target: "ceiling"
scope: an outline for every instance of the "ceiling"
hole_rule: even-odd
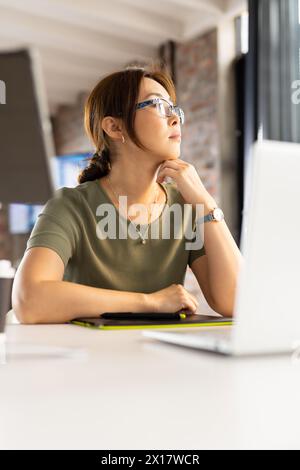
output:
[[[72,0],[0,0],[0,51],[23,46],[35,46],[40,54],[49,105],[52,114],[59,104],[75,102],[78,92],[89,90],[100,77],[134,61],[146,62],[157,57],[158,46],[168,40],[183,42],[206,31],[228,17],[235,16],[247,8],[247,0]]]

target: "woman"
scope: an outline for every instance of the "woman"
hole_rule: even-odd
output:
[[[150,70],[134,67],[107,75],[93,89],[85,104],[85,127],[95,146],[96,153],[78,178],[79,185],[74,188],[60,188],[47,203],[38,218],[27,243],[27,247],[15,277],[12,295],[12,306],[20,323],[63,323],[82,316],[95,317],[104,312],[174,312],[184,308],[195,313],[198,302],[183,286],[187,263],[192,268],[209,306],[225,316],[232,316],[235,290],[241,255],[223,219],[204,222],[204,245],[187,249],[185,232],[179,237],[162,237],[162,228],[173,206],[183,208],[185,204],[191,207],[192,223],[195,229],[197,204],[202,206],[205,215],[211,214],[217,205],[212,197],[205,189],[194,167],[180,159],[180,137],[184,116],[183,111],[175,105],[176,97],[174,85],[168,74],[154,67]],[[113,209],[115,218],[109,212],[109,236],[105,233],[103,209]],[[148,237],[149,229],[157,228],[158,238]],[[119,236],[125,226],[132,236]],[[173,182],[165,183],[165,177],[171,177]],[[127,207],[120,203],[126,197]],[[172,218],[171,229],[177,224]],[[136,206],[147,210],[136,211]]]

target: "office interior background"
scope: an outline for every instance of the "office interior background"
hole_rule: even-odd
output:
[[[52,158],[56,187],[78,185],[76,178],[85,159],[94,151],[83,129],[83,111],[85,99],[94,85],[102,76],[130,65],[143,65],[158,59],[169,71],[176,86],[178,104],[184,109],[186,118],[182,131],[181,158],[194,165],[206,187],[223,209],[228,226],[238,244],[240,239],[244,196],[244,184],[250,145],[258,138],[300,142],[299,105],[292,100],[293,85],[300,77],[299,55],[300,41],[300,9],[298,0],[151,0],[113,0],[109,2],[92,0],[44,0],[0,0],[0,52],[29,47],[34,48],[40,58],[55,148]],[[12,200],[11,204],[0,202],[0,259],[9,259],[16,268],[25,252],[26,243],[42,205],[15,204]],[[185,287],[197,296],[201,296],[198,284],[188,266]],[[0,154],[0,172],[6,155]]]

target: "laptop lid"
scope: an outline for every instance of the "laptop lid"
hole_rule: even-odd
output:
[[[300,222],[299,213],[300,191],[300,144],[271,141],[262,141],[254,143],[251,162],[247,176],[245,204],[243,216],[241,247],[244,259],[238,282],[234,314],[235,323],[232,333],[234,353],[287,351],[293,349],[300,341],[299,287],[300,271]]]

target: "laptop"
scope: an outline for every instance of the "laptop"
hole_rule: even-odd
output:
[[[243,255],[243,261],[238,280],[233,314],[234,322],[232,326],[217,326],[209,329],[177,331],[150,330],[142,332],[143,336],[178,345],[234,356],[261,354],[290,353],[300,348],[300,311],[299,307],[300,257],[300,144],[272,141],[259,141],[253,145],[246,175],[246,186],[240,249]]]

